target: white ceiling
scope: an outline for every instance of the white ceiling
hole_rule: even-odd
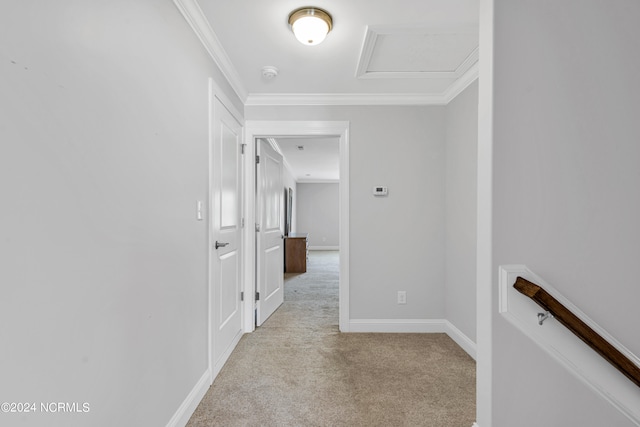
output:
[[[339,179],[339,138],[304,137],[306,138],[277,138],[276,142],[280,149],[290,170],[297,182],[337,182]],[[304,147],[300,150],[298,147]]]
[[[477,78],[479,0],[319,0],[311,2],[296,0],[173,0],[177,5],[245,105],[444,105]],[[314,140],[304,154],[290,150],[298,144],[294,141],[277,140],[289,164],[300,181],[307,179],[316,180],[333,179],[337,174],[337,162],[334,170],[319,170],[321,164],[333,164],[338,158],[337,140],[329,143]],[[315,46],[306,46],[296,40],[288,26],[288,14],[303,5],[324,8],[332,15],[334,26],[324,42]],[[275,66],[280,73],[269,80],[261,74],[264,66]]]
[[[210,52],[246,105],[321,104],[444,104],[477,77],[478,0],[318,0],[310,3],[298,0],[174,0]],[[288,14],[295,9],[309,4],[326,10],[333,16],[334,26],[324,42],[315,46],[306,46],[296,40],[288,26]],[[272,79],[264,78],[261,71],[264,66],[275,66],[280,74]]]

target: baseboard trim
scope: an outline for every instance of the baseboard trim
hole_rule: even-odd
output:
[[[475,342],[468,337],[463,333],[449,321],[445,320],[447,328],[446,332],[452,340],[453,340],[471,357],[476,361],[477,346]]]
[[[476,358],[476,344],[451,323],[445,319],[351,319],[349,324],[350,328],[349,331],[356,333],[445,333],[468,354],[475,360]]]
[[[222,368],[237,345],[244,333],[239,332],[227,350],[221,357],[219,361],[213,366],[213,371],[208,368],[185,399],[166,426],[169,427],[185,427],[197,407]]]
[[[209,369],[207,369],[198,381],[170,420],[167,424],[167,427],[185,427],[190,418],[205,395],[209,388],[211,383],[211,373]]]
[[[351,319],[349,332],[374,333],[447,333],[446,320],[442,319]]]
[[[335,251],[340,249],[340,247],[338,246],[309,246],[309,250],[318,251]]]
[[[212,374],[210,384],[212,384],[215,379],[222,368],[229,358],[231,354],[236,347],[240,340],[244,334],[244,331],[239,331],[236,335],[231,343],[228,347],[226,351],[221,355],[219,359],[212,368]]]

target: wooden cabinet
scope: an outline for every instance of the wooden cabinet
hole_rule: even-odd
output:
[[[284,247],[285,251],[285,273],[305,273],[307,268],[308,244],[308,233],[292,233],[285,237]]]

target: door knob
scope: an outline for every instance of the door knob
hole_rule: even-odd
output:
[[[215,244],[215,249],[217,249],[221,247],[225,247],[230,243],[226,242],[228,243],[223,243],[216,241]]]

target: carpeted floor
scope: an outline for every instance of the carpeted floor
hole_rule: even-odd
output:
[[[307,274],[285,275],[285,303],[255,332],[243,337],[189,421],[188,426],[404,426],[471,427],[475,419],[475,362],[445,334],[381,334],[339,333],[338,328],[338,252],[311,252]]]

